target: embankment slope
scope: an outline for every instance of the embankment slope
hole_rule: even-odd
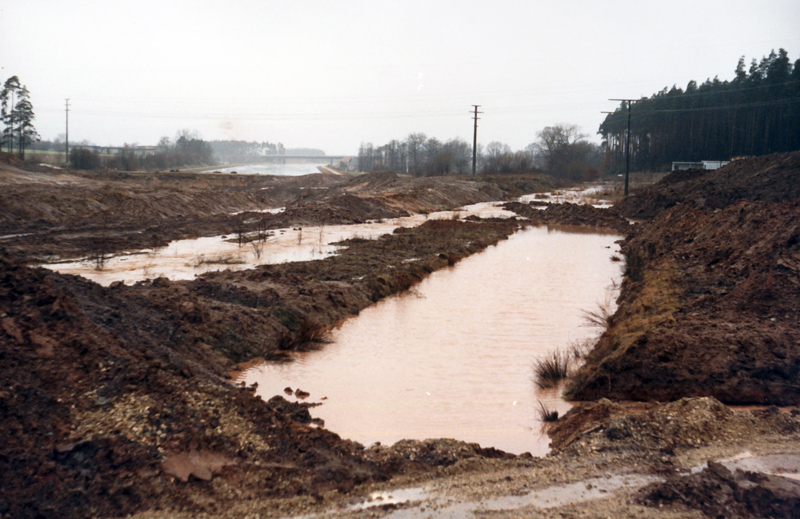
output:
[[[615,209],[630,217],[654,217],[641,225],[625,241],[621,249],[627,258],[627,269],[617,310],[601,339],[571,383],[566,394],[579,400],[606,397],[643,400],[672,400],[687,396],[712,396],[728,404],[800,404],[800,204],[800,152],[737,161],[714,172],[677,172],[619,204]]]

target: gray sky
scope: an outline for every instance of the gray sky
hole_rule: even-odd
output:
[[[49,140],[64,132],[64,100],[70,98],[70,141],[89,140],[99,145],[152,144],[183,129],[197,130],[203,138],[281,142],[288,147],[318,147],[333,155],[355,153],[362,141],[379,145],[420,131],[444,141],[458,136],[472,143],[471,104],[481,104],[479,142],[501,141],[518,150],[533,142],[542,127],[558,123],[575,123],[594,139],[604,111],[618,106],[607,98],[637,98],[676,84],[684,88],[689,80],[731,79],[739,57],[760,59],[774,49],[785,48],[793,62],[800,57],[800,4],[799,0],[542,1],[339,0],[333,1],[275,0],[136,0],[0,0],[0,82],[15,74],[29,88],[40,135]]]

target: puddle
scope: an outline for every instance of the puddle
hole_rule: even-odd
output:
[[[250,213],[273,214],[279,214],[285,211],[286,207],[281,207],[277,208],[270,208],[258,210],[250,210],[240,211],[227,213],[231,215],[236,215]]]
[[[603,196],[613,191],[614,186],[610,184],[596,184],[593,185],[569,189],[559,190],[552,192],[537,193],[520,197],[518,201],[523,203],[536,202],[558,203],[589,204],[597,208],[608,208],[612,206],[613,202]]]
[[[561,507],[607,497],[620,489],[636,489],[655,482],[664,481],[662,477],[641,475],[615,475],[603,478],[595,478],[573,483],[551,486],[516,495],[510,495],[484,499],[459,501],[457,498],[439,493],[428,487],[407,488],[383,492],[373,492],[367,499],[335,512],[355,512],[387,505],[401,505],[396,509],[381,517],[397,519],[410,519],[420,517],[443,519],[472,517],[487,513],[505,511],[514,511],[525,508],[547,509]],[[334,512],[307,515],[297,519],[308,519],[327,516]]]
[[[366,500],[346,508],[349,511],[354,511],[363,510],[380,506],[402,504],[430,499],[430,493],[421,488],[407,488],[405,489],[398,489],[391,491],[372,492]]]
[[[324,166],[328,162],[301,162],[279,163],[275,162],[256,164],[243,164],[215,169],[214,171],[218,171],[227,174],[254,175],[265,175],[298,176],[319,173],[319,166]]]
[[[31,235],[34,233],[23,233],[19,234],[12,234],[0,236],[0,240],[4,240],[22,237]]]
[[[739,469],[744,471],[755,472],[785,477],[800,481],[800,454],[784,454],[755,456],[749,450],[732,457],[720,460],[719,461],[722,465],[732,471]],[[692,469],[690,473],[699,473],[707,467],[706,463]]]
[[[585,326],[581,310],[592,310],[604,299],[607,288],[621,277],[620,263],[611,262],[619,236],[569,232],[543,227],[526,229],[479,254],[464,259],[452,268],[434,272],[409,292],[383,300],[342,323],[323,350],[292,355],[294,362],[265,364],[245,371],[239,380],[258,385],[258,394],[267,400],[288,386],[312,393],[308,401],[323,403],[312,414],[325,420],[326,427],[340,435],[367,445],[377,442],[389,445],[401,439],[453,438],[516,453],[546,454],[549,440],[542,432],[537,412],[540,401],[563,414],[572,406],[561,399],[558,391],[538,391],[533,384],[532,362],[539,356],[596,335],[598,330]]]
[[[653,476],[630,475],[618,475],[605,478],[596,478],[569,484],[550,486],[517,496],[505,496],[477,501],[470,501],[438,507],[426,507],[425,516],[438,519],[445,518],[467,517],[487,512],[495,512],[507,510],[516,510],[529,507],[541,509],[560,507],[607,497],[611,493],[623,488],[637,488],[664,479]],[[407,509],[395,511],[384,517],[399,519],[418,517],[420,510]]]

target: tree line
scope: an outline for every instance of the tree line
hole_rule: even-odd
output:
[[[544,172],[554,176],[574,180],[588,180],[597,178],[602,160],[601,150],[598,146],[586,140],[587,135],[581,133],[576,125],[558,124],[544,129],[537,134],[537,140],[522,150],[514,151],[506,144],[495,140],[485,146],[479,145],[477,149],[477,172],[483,174],[506,174],[530,172]],[[358,169],[363,172],[388,171],[415,176],[427,176],[472,174],[473,147],[462,139],[456,138],[443,142],[434,137],[428,137],[423,133],[412,133],[404,140],[393,140],[381,146],[375,146],[371,143],[361,143],[358,156]]]
[[[0,135],[0,149],[4,148],[9,152],[16,151],[23,160],[26,147],[41,139],[33,124],[35,118],[29,92],[26,86],[21,84],[17,76],[12,76],[3,83],[3,87],[0,91],[0,121],[3,125],[3,129]]]
[[[733,157],[759,155],[800,149],[800,58],[792,64],[785,49],[779,49],[758,61],[754,58],[747,68],[744,57],[740,58],[732,80],[720,81],[718,76],[699,85],[694,81],[689,82],[685,90],[674,86],[630,103],[630,146],[631,168],[635,170],[666,170],[675,161],[729,160]],[[625,166],[625,142],[628,115],[626,102],[606,117],[598,130],[608,154],[610,168],[620,170]]]
[[[189,130],[180,130],[172,140],[167,137],[162,137],[155,148],[146,148],[127,144],[115,153],[111,154],[100,154],[97,147],[85,144],[79,144],[71,148],[69,162],[72,167],[85,170],[108,169],[122,171],[151,170],[163,170],[185,166],[214,164],[214,154],[210,144],[201,139],[197,133]]]

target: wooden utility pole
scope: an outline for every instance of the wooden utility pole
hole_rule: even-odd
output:
[[[616,101],[627,102],[627,126],[625,146],[626,164],[624,195],[628,197],[629,189],[629,181],[630,159],[630,148],[631,104],[636,99],[609,99],[612,101]]]
[[[475,175],[476,173],[477,144],[477,128],[478,124],[477,122],[479,119],[478,114],[483,113],[478,111],[479,105],[472,105],[474,109],[473,115],[474,121],[473,149],[472,170],[472,174]]]
[[[66,133],[65,162],[69,164],[69,120],[68,116],[69,112],[69,97],[66,100]]]

